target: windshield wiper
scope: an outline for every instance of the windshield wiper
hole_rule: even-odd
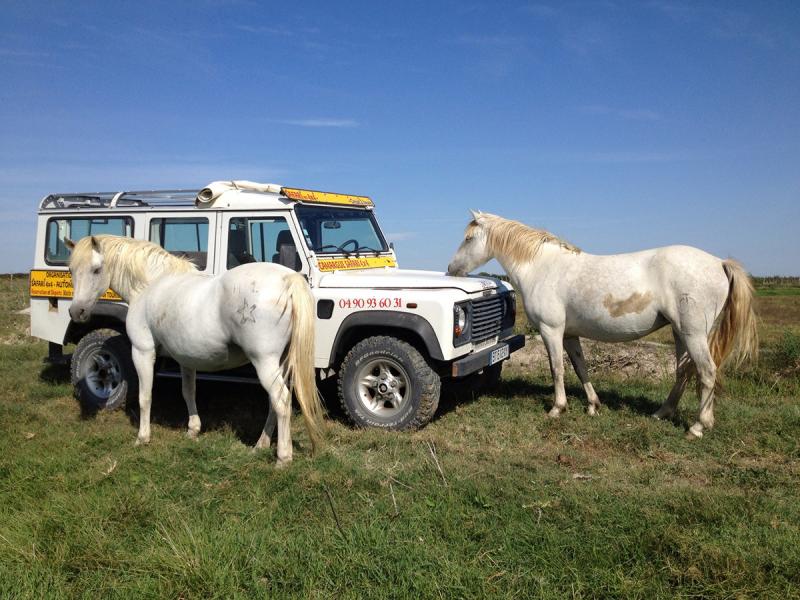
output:
[[[376,257],[380,256],[381,250],[377,250],[368,246],[359,246],[356,250],[356,255],[358,258],[360,251],[364,250],[375,253],[375,257]]]
[[[352,252],[346,250],[340,246],[332,244],[327,244],[320,247],[315,250],[317,252],[323,252],[329,248],[334,250],[345,255],[348,259],[352,254]]]

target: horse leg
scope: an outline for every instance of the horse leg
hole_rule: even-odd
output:
[[[696,367],[700,404],[698,419],[689,429],[687,436],[699,438],[703,436],[703,428],[710,429],[714,426],[713,408],[714,404],[714,390],[716,379],[716,366],[711,355],[706,334],[704,333],[686,336],[685,340],[688,352]]]
[[[674,414],[681,398],[688,383],[693,365],[685,344],[680,334],[673,327],[673,333],[675,345],[676,367],[676,380],[667,398],[659,408],[652,416],[657,419],[671,418]]]
[[[270,447],[271,443],[271,438],[275,429],[277,419],[276,414],[270,401],[268,416],[261,435],[255,445],[255,449],[266,449]]]
[[[189,414],[187,435],[191,438],[197,438],[201,429],[201,422],[197,410],[195,397],[196,395],[196,370],[185,366],[181,366],[182,382],[182,393],[187,406],[188,416]]]
[[[567,408],[567,401],[564,388],[563,341],[563,327],[559,328],[553,328],[542,324],[540,327],[540,332],[548,353],[550,365],[555,390],[555,400],[554,405],[549,413],[549,417],[557,417]]]
[[[601,405],[600,401],[588,377],[588,374],[579,338],[565,338],[563,343],[574,369],[584,388],[589,403],[588,410],[588,414],[592,416],[596,415]]]
[[[150,443],[150,411],[152,399],[152,390],[155,355],[155,349],[140,350],[134,346],[132,349],[132,357],[139,381],[139,397],[140,417],[139,430],[136,443],[137,445]]]
[[[271,407],[270,414],[274,411],[275,415],[272,419],[277,420],[278,432],[277,449],[278,467],[286,466],[292,459],[292,449],[290,423],[291,411],[291,395],[285,383],[279,362],[276,358],[270,357],[253,362],[261,384],[269,395]],[[270,415],[264,428],[265,434],[270,424]]]

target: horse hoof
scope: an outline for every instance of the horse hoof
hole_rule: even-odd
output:
[[[549,411],[548,416],[551,418],[557,418],[561,415],[561,410],[556,407],[554,407]]]
[[[686,439],[691,440],[699,439],[703,437],[702,425],[694,424],[689,429],[686,433]]]
[[[137,438],[135,442],[135,446],[140,446],[149,444],[150,440],[150,438],[149,437],[145,438],[141,437],[137,437]]]
[[[288,467],[291,463],[291,458],[287,458],[289,459],[278,459],[276,463],[276,469],[284,469]]]
[[[199,431],[190,429],[188,429],[186,433],[187,437],[190,439],[197,440],[199,435]]]
[[[593,417],[598,415],[599,413],[599,407],[595,407],[594,405],[590,405],[588,409],[588,415]]]

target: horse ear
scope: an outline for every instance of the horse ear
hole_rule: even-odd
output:
[[[65,246],[71,251],[73,250],[75,246],[75,242],[73,241],[69,238],[64,238],[63,243],[64,241]]]
[[[92,249],[97,252],[101,252],[101,249],[98,241],[95,236],[91,236],[91,239]]]
[[[474,221],[478,224],[480,222],[483,216],[483,213],[479,210],[477,211],[470,209],[470,212]]]

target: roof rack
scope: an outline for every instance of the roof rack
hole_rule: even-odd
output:
[[[52,194],[45,197],[40,204],[40,211],[81,208],[92,209],[113,209],[117,207],[184,207],[193,206],[199,190],[178,189],[180,190],[162,190],[119,192],[80,193],[62,194]]]

